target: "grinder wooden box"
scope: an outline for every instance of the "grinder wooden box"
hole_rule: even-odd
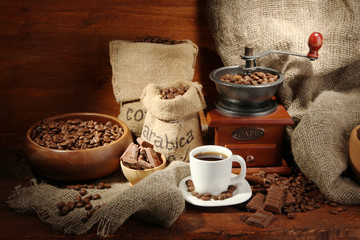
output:
[[[232,150],[233,153],[241,156],[247,161],[248,173],[254,172],[254,170],[271,169],[271,172],[279,172],[284,173],[284,166],[285,162],[282,159],[282,154],[284,134],[285,127],[294,125],[293,121],[282,105],[278,105],[277,109],[272,113],[264,116],[250,117],[241,117],[227,116],[222,114],[215,109],[208,112],[206,117],[207,123],[210,128],[214,128],[214,144],[224,146]],[[234,169],[239,166],[233,165]]]

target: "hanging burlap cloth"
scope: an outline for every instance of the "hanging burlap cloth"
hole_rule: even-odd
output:
[[[98,180],[97,182],[104,182],[112,184],[110,189],[88,189],[88,194],[93,195],[97,193],[101,195],[101,199],[90,201],[94,205],[102,205],[87,222],[83,223],[81,219],[87,214],[85,208],[76,208],[68,214],[64,216],[59,216],[59,211],[56,204],[61,201],[67,202],[74,201],[75,197],[79,195],[78,191],[68,189],[44,182],[38,183],[34,179],[31,187],[17,187],[14,194],[9,198],[8,202],[9,206],[19,213],[27,213],[36,212],[40,219],[51,226],[54,230],[68,234],[83,234],[97,224],[97,234],[100,236],[105,236],[112,233],[119,227],[131,216],[149,223],[167,226],[171,225],[183,211],[185,207],[185,201],[178,187],[180,180],[185,177],[190,175],[189,164],[178,161],[174,161],[163,170],[154,173],[133,186],[130,185],[122,174],[121,170],[106,178]]]
[[[360,2],[356,0],[341,1],[323,0],[269,0],[265,1],[253,0],[210,0],[208,4],[209,19],[218,52],[222,59],[224,65],[244,65],[244,61],[239,56],[244,53],[244,45],[251,44],[254,48],[254,54],[273,49],[301,53],[305,55],[309,52],[307,42],[311,32],[321,32],[324,38],[324,43],[319,52],[319,59],[313,62],[303,58],[292,56],[272,54],[257,61],[258,65],[274,68],[284,73],[286,78],[278,93],[278,97],[296,123],[296,128],[286,130],[290,139],[294,159],[302,171],[319,186],[320,190],[329,198],[343,204],[360,204],[360,185],[341,175],[348,167],[348,143],[351,130],[360,122]]]

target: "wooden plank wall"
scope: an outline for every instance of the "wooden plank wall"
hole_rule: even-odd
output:
[[[116,102],[112,91],[111,78],[111,68],[109,60],[108,42],[115,39],[134,40],[138,37],[149,35],[156,35],[173,39],[189,39],[199,46],[199,53],[195,70],[194,81],[200,82],[204,87],[204,94],[211,107],[213,96],[217,94],[208,76],[210,71],[222,65],[221,61],[216,52],[206,15],[206,0],[184,0],[180,1],[166,0],[63,0],[59,1],[49,0],[1,0],[0,5],[0,145],[0,150],[17,150],[22,148],[22,140],[28,127],[44,117],[67,112],[98,112],[117,116],[119,112],[119,106]]]

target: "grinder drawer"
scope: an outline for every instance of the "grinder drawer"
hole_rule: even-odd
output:
[[[279,153],[280,154],[276,148],[276,144],[238,144],[236,145],[228,144],[224,146],[229,148],[233,153],[239,155],[244,158],[248,167],[253,167],[276,166],[281,166],[281,157],[279,157]],[[240,167],[238,163],[233,163],[233,167]],[[251,155],[253,157],[247,157]]]

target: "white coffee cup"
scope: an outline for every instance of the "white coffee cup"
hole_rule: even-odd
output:
[[[229,185],[233,185],[238,183],[244,179],[246,174],[246,165],[245,161],[241,156],[237,155],[233,155],[232,151],[225,147],[214,145],[204,145],[194,149],[189,153],[190,165],[191,176],[195,189],[195,191],[202,194],[207,193],[214,195],[219,195],[221,192],[226,191]],[[226,156],[227,157],[221,160],[202,160],[194,157],[202,153],[219,153]],[[232,177],[232,162],[238,162],[241,167],[241,171],[239,175]]]

